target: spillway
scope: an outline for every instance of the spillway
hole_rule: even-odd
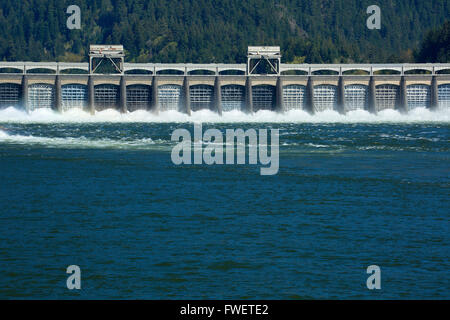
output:
[[[352,84],[352,85],[345,86],[345,111],[363,110],[367,109],[369,98],[369,87],[365,85]]]
[[[158,101],[160,111],[168,111],[173,110],[177,111],[181,108],[182,94],[182,86],[178,85],[163,85],[158,87]]]
[[[302,85],[287,85],[283,87],[284,110],[288,111],[293,110],[306,110],[306,103],[307,99],[306,94],[306,86]]]
[[[152,98],[152,94],[151,87],[147,85],[131,85],[126,87],[127,103],[127,110],[131,112],[138,110],[146,110],[150,109]]]
[[[221,87],[221,91],[222,111],[225,112],[236,110],[244,110],[245,98],[245,87],[237,85],[228,85]]]
[[[439,86],[438,90],[439,108],[450,108],[450,84],[447,84]]]
[[[388,84],[384,85],[380,85],[376,87],[376,111],[381,111],[387,109],[395,109],[399,102],[399,86]]]
[[[337,108],[338,94],[338,90],[337,86],[329,85],[319,85],[314,87],[314,111],[319,112],[327,110],[334,110]]]
[[[252,90],[253,100],[253,109],[254,111],[265,110],[273,110],[275,107],[275,88],[274,86],[266,85],[256,85],[258,86],[253,86]]]
[[[119,87],[115,85],[107,84],[103,84],[101,85],[95,86],[95,102],[96,110],[100,111],[111,108],[117,109],[119,105]]]
[[[415,85],[411,85],[407,87],[407,102],[408,110],[411,110],[417,108],[426,108],[430,107],[431,101],[431,91],[430,87],[426,85],[417,84]]]
[[[16,107],[19,106],[20,102],[21,92],[21,87],[19,84],[9,83],[2,83],[4,84],[0,84],[0,108],[4,108],[12,106]]]
[[[190,87],[190,105],[192,111],[198,111],[204,109],[211,109],[212,107],[214,87],[209,85],[194,85]]]
[[[33,110],[43,108],[51,108],[54,106],[55,96],[55,89],[53,85],[47,84],[31,84],[28,89],[28,102],[29,110]]]
[[[358,110],[367,110],[375,113],[390,109],[408,112],[418,108],[450,108],[450,64],[441,64],[331,65],[281,64],[279,74],[249,74],[245,64],[232,65],[220,64],[124,64],[124,73],[112,74],[77,73],[73,70],[89,71],[89,65],[81,63],[56,63],[0,62],[0,70],[18,69],[16,73],[0,73],[0,108],[11,107],[23,107],[30,111],[42,108],[50,108],[63,112],[76,108],[88,110],[92,113],[111,108],[125,112],[140,110],[168,111],[173,110],[188,113],[203,110],[211,110],[219,113],[237,110],[252,112],[266,110],[284,112],[294,110],[304,110],[312,113],[333,110],[343,113]],[[146,74],[126,74],[130,70],[145,70]],[[365,74],[344,74],[351,70],[367,72]],[[48,73],[32,73],[33,69],[53,71]],[[426,72],[411,74],[406,72],[418,69]],[[392,74],[376,73],[382,70],[397,72]],[[290,71],[301,71],[305,74],[292,75]],[[241,74],[225,74],[231,71],[239,71]],[[334,74],[323,74],[327,70],[332,70]],[[72,73],[60,73],[72,69]],[[176,70],[176,74],[167,71]]]
[[[68,84],[62,86],[62,110],[65,111],[75,108],[85,109],[87,107],[88,97],[88,90],[86,85],[78,84]]]

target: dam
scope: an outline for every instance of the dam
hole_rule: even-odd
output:
[[[291,110],[305,110],[311,113],[333,110],[343,113],[360,109],[376,113],[387,108],[407,112],[415,108],[450,108],[450,64],[291,64],[281,63],[280,47],[248,47],[247,64],[173,64],[151,63],[124,63],[124,47],[92,45],[90,49],[89,63],[39,62],[0,62],[0,108],[15,107],[30,111],[42,108],[49,108],[61,112],[77,107],[93,113],[111,108],[126,112],[149,110],[156,112],[174,110],[189,114],[206,108],[219,113],[235,110],[239,110],[250,113],[265,110],[284,112]],[[114,72],[101,72],[99,66],[106,61],[114,67]]]

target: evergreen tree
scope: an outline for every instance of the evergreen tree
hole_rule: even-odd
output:
[[[450,19],[439,29],[428,32],[417,54],[417,60],[420,62],[435,62],[446,63],[450,62]]]
[[[311,63],[356,62],[401,62],[412,59],[411,51],[418,47],[423,38],[425,30],[441,26],[450,15],[450,2],[443,0],[430,1],[392,0],[378,0],[382,13],[382,30],[368,30],[366,26],[367,8],[373,2],[369,0],[219,0],[88,0],[1,0],[0,5],[0,60],[61,60],[86,61],[88,44],[123,44],[127,52],[127,62],[204,62],[244,63],[247,45],[278,45],[282,48],[283,62],[304,61]],[[448,61],[448,26],[438,33],[432,32],[428,34],[417,57],[422,61]],[[70,30],[66,28],[67,7],[74,4],[81,8],[82,30]]]

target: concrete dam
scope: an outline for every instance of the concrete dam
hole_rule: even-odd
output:
[[[193,111],[208,109],[220,113],[237,109],[249,113],[265,110],[283,112],[291,110],[305,110],[312,113],[328,110],[335,110],[341,113],[361,109],[375,113],[387,109],[394,109],[404,112],[417,108],[450,108],[450,64],[281,64],[280,47],[248,47],[248,64],[170,64],[124,63],[123,46],[90,46],[90,63],[24,62],[0,62],[0,108],[15,107],[31,111],[40,108],[49,108],[62,112],[75,108],[81,108],[92,113],[110,108],[126,112],[141,110],[164,111],[175,110],[189,114]],[[115,68],[115,73],[99,73],[99,67],[105,60]]]

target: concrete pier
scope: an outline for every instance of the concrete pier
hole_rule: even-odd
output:
[[[246,112],[249,113],[253,113],[253,102],[252,85],[252,81],[251,77],[247,76],[245,86],[245,94]]]
[[[276,111],[280,112],[284,112],[284,106],[283,87],[283,81],[280,77],[277,78],[276,89]]]
[[[306,110],[312,114],[315,112],[314,101],[314,82],[312,77],[309,77],[308,80],[306,88]]]
[[[346,113],[345,112],[345,88],[344,77],[342,76],[340,76],[338,82],[337,104],[337,111],[342,114]]]
[[[217,112],[220,115],[222,115],[222,108],[221,89],[221,82],[219,77],[217,76],[215,77],[214,88],[214,93],[213,110]]]
[[[183,88],[183,100],[185,107],[185,113],[190,116],[191,115],[190,98],[190,90],[189,77],[187,76],[184,77]]]
[[[88,79],[88,109],[92,116],[93,115],[95,114],[95,95],[94,80],[92,74]]]
[[[28,93],[28,77],[27,75],[23,75],[22,77],[21,88],[21,103],[27,112],[29,112]]]
[[[159,112],[159,106],[158,87],[158,78],[157,76],[153,76],[152,83],[152,97],[151,108],[157,115]]]
[[[399,100],[398,108],[400,112],[407,112],[408,108],[407,91],[406,81],[405,76],[402,76],[400,81],[400,85]]]
[[[437,75],[432,77],[431,88],[431,104],[430,108],[433,110],[437,109],[439,106],[438,87]]]
[[[126,113],[127,111],[127,95],[126,84],[126,80],[125,76],[121,76],[120,83],[120,97],[119,108],[121,113]]]
[[[62,92],[61,79],[59,75],[58,74],[55,78],[55,110],[59,112],[62,112]]]
[[[372,113],[376,113],[377,112],[376,99],[376,91],[375,80],[374,76],[371,76],[370,78],[368,92],[368,111]]]

